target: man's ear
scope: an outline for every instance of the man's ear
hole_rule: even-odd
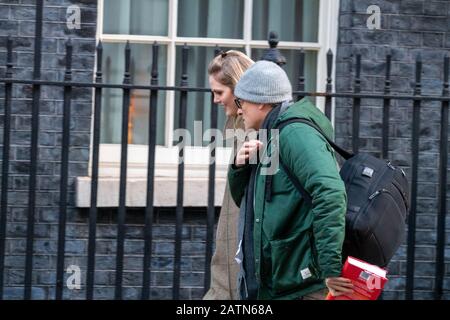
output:
[[[258,107],[259,110],[265,110],[267,108],[271,109],[272,107],[272,105],[270,104],[259,104]]]

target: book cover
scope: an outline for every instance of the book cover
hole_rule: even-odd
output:
[[[325,299],[330,300],[376,300],[381,293],[388,279],[386,278],[387,272],[386,270],[375,265],[373,265],[353,257],[348,257],[343,267],[342,273],[342,277],[350,279],[354,286],[353,290],[354,290],[353,294],[338,296],[332,296],[330,292]]]

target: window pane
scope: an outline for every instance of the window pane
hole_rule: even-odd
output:
[[[318,40],[319,0],[259,0],[253,2],[252,34],[253,40],[267,40],[269,32],[273,31],[277,32],[281,41],[317,42]]]
[[[214,47],[189,47],[188,70],[188,86],[201,87],[210,88],[209,84],[207,70],[209,63],[214,57]],[[194,145],[194,121],[202,121],[203,132],[210,128],[211,100],[212,93],[194,92],[189,92],[187,106],[187,121],[186,119],[187,128],[191,133],[192,145]],[[176,84],[179,85],[181,77],[181,61],[182,47],[178,46],[176,53]],[[175,101],[174,128],[179,128],[179,111],[180,95],[178,91]],[[218,106],[218,129],[223,130],[226,118],[223,107]],[[244,51],[242,48],[224,48],[224,50],[237,50]],[[205,141],[202,146],[207,146],[210,141]],[[174,141],[175,144],[179,141]],[[195,145],[200,145],[198,142]]]
[[[168,0],[104,0],[103,33],[110,34],[124,34],[143,35],[168,36]]]
[[[205,37],[222,38],[243,39],[243,18],[244,0],[183,0],[178,2],[178,36],[183,37]]]
[[[293,90],[296,91],[298,82],[299,72],[299,65],[300,61],[299,56],[299,50],[287,50],[281,49],[280,51],[282,55],[284,55],[287,63],[283,67],[287,74],[289,79],[291,82]],[[304,66],[305,74],[305,91],[316,91],[316,81],[317,59],[317,51],[305,51],[305,62]],[[252,59],[256,60],[260,60],[266,49],[252,49]]]
[[[121,143],[122,99],[122,89],[104,89],[102,96],[102,106],[101,143]],[[149,90],[133,90],[131,94],[130,107],[129,134],[129,142],[135,144],[148,144]],[[124,68],[124,52],[125,44],[121,43],[103,43],[103,61],[104,83],[115,83],[119,84],[123,82]],[[132,84],[148,85],[150,82],[152,55],[152,50],[151,45],[137,44],[131,44],[131,65],[130,69],[132,77]],[[156,140],[158,145],[164,145],[165,111],[165,91],[158,91],[157,116],[157,135]],[[159,53],[158,74],[159,72],[159,84],[166,85],[166,80],[167,50],[166,46],[160,46]]]

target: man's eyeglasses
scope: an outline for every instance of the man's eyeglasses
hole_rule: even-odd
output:
[[[236,105],[238,109],[242,109],[242,106],[241,99],[237,98],[234,99],[235,105]]]

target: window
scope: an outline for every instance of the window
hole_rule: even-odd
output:
[[[97,37],[104,43],[104,80],[110,82],[121,83],[123,79],[124,45],[128,39],[132,45],[132,76],[134,84],[148,84],[150,80],[151,46],[156,40],[160,44],[159,61],[159,84],[171,86],[180,84],[181,48],[185,43],[190,47],[189,55],[188,86],[208,87],[207,65],[213,57],[216,44],[225,50],[233,48],[244,52],[255,60],[259,60],[268,45],[267,39],[269,31],[277,31],[280,41],[278,46],[288,62],[284,67],[295,91],[298,79],[298,51],[303,48],[306,53],[306,90],[324,90],[326,74],[326,51],[331,47],[335,52],[339,1],[332,0],[108,0],[99,0]],[[117,176],[119,172],[122,90],[110,89],[103,92],[100,164],[100,176]],[[168,170],[169,166],[177,164],[177,153],[174,149],[173,132],[178,126],[179,93],[169,91],[164,93],[160,91],[158,98],[158,117],[156,163],[156,175],[176,176],[176,170]],[[130,106],[129,143],[129,177],[146,177],[146,152],[149,100],[148,91],[133,91]],[[207,93],[188,93],[187,128],[193,131],[194,121],[203,121],[203,131],[209,128],[211,94]],[[189,156],[189,148],[186,151],[186,177],[193,176],[207,177],[208,150],[201,145],[192,147],[193,156]],[[218,177],[224,177],[230,149],[217,150]],[[219,128],[223,127],[225,120],[224,111],[219,107]]]

